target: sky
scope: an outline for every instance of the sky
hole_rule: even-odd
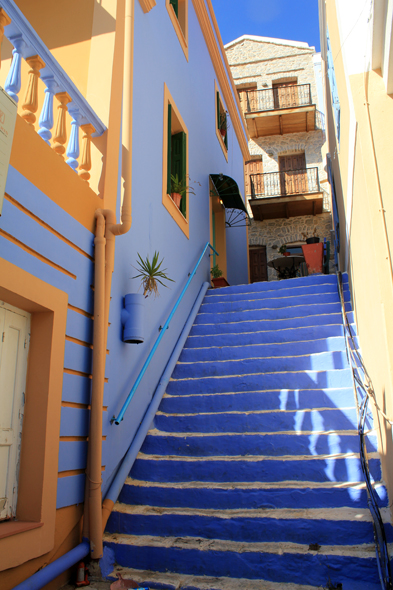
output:
[[[316,52],[320,51],[318,15],[318,0],[212,0],[212,2],[224,45],[243,35],[254,35],[306,42],[311,46],[315,46]]]

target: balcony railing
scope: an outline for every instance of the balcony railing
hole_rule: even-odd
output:
[[[250,175],[251,194],[251,198],[255,199],[271,197],[279,197],[293,195],[297,195],[321,192],[319,182],[318,167],[289,171],[285,171]]]
[[[62,158],[66,155],[66,162],[87,183],[90,177],[91,161],[91,138],[102,135],[106,128],[95,112],[38,36],[20,10],[12,0],[0,0],[0,44],[4,34],[13,46],[13,57],[4,87],[6,91],[17,104],[19,100],[19,93],[22,86],[21,74],[23,58],[30,67],[26,84],[26,92],[18,111],[22,118],[31,126],[35,126],[39,101],[39,78],[45,84],[42,110],[39,115],[37,134]],[[71,118],[71,132],[68,140],[66,121],[67,116]],[[54,100],[55,96],[57,101],[57,119],[54,127]],[[79,142],[79,128],[83,132],[81,148]],[[52,138],[53,126],[55,130]]]
[[[297,85],[277,87],[260,90],[249,90],[240,93],[244,113],[248,113],[280,109],[284,109],[312,105],[312,99],[310,84]]]

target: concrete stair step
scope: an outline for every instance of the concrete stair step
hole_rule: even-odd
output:
[[[275,318],[263,318],[259,319],[254,317],[248,318],[244,316],[237,321],[234,317],[230,322],[213,323],[210,321],[206,323],[195,323],[189,332],[191,336],[205,335],[241,333],[279,331],[287,329],[291,329],[332,325],[339,325],[342,329],[342,318],[340,309],[330,314],[326,309],[326,313],[321,313],[307,317]],[[351,325],[353,324],[353,311],[347,314],[350,319]]]
[[[334,457],[307,457],[302,459],[297,457],[289,457],[284,459],[261,457],[231,457],[226,460],[222,457],[195,458],[185,457],[164,458],[154,455],[145,455],[141,453],[136,460],[130,473],[131,477],[139,480],[155,482],[189,482],[193,481],[206,482],[317,482],[322,483],[330,481],[339,482],[363,482],[363,476],[359,457],[351,454]],[[373,478],[377,482],[381,480],[381,470],[379,458],[371,458],[369,462],[370,472]]]
[[[276,356],[256,358],[247,358],[245,349],[243,359],[227,360],[178,362],[172,375],[172,379],[190,379],[221,376],[231,376],[264,373],[299,371],[339,370],[349,368],[346,352],[342,351],[332,351],[292,356]]]
[[[323,456],[353,453],[359,454],[359,440],[357,431],[353,430],[350,434],[338,432],[306,435],[294,432],[290,434],[236,434],[213,436],[209,434],[201,436],[190,436],[179,433],[163,433],[154,431],[149,433],[142,446],[141,452],[148,455],[201,457],[216,456],[267,456],[271,457],[294,456]],[[369,453],[377,451],[377,439],[375,435],[367,437],[366,444]]]
[[[287,482],[276,482],[270,483],[252,482],[247,484],[243,482],[215,483],[191,482],[185,483],[149,482],[128,478],[119,497],[119,502],[135,505],[143,505],[167,507],[206,508],[212,508],[224,510],[230,509],[303,508],[332,508],[339,507],[368,508],[366,487],[364,483],[348,483],[326,482],[322,483],[308,482],[297,482],[295,485]],[[383,484],[375,485],[380,507],[388,505],[387,491]]]
[[[282,292],[277,293],[273,291],[269,297],[259,297],[253,298],[250,294],[248,299],[234,300],[224,298],[218,302],[211,302],[210,299],[204,300],[201,306],[198,314],[213,313],[235,312],[240,311],[249,311],[255,309],[267,309],[284,308],[302,305],[311,305],[318,304],[320,307],[326,304],[339,303],[340,301],[337,289],[329,293],[324,292],[316,293],[306,293],[296,294],[292,292],[285,292],[285,296]],[[350,291],[344,292],[344,301],[350,301]]]
[[[241,311],[237,311],[200,313],[195,318],[195,325],[202,324],[215,324],[262,320],[288,319],[303,318],[324,314],[336,314],[341,313],[341,306],[339,302],[324,303],[322,307],[314,298],[314,302],[310,304],[303,304],[299,303],[295,305],[273,308],[261,306],[255,309],[245,309]],[[349,302],[346,310],[351,311]]]
[[[332,338],[322,338],[311,340],[290,342],[254,344],[249,345],[215,346],[200,348],[184,348],[179,358],[179,363],[202,362],[209,362],[257,358],[266,358],[277,357],[298,356],[328,352],[345,351],[345,339],[342,337],[334,337]]]
[[[296,371],[260,373],[244,375],[209,377],[194,379],[171,379],[165,391],[171,395],[191,395],[200,394],[257,391],[305,389],[332,389],[352,387],[352,374],[349,368],[340,370],[322,371]]]
[[[247,285],[251,289],[243,292],[227,293],[221,294],[221,290],[210,290],[207,292],[203,303],[214,303],[242,301],[277,297],[300,296],[305,295],[334,294],[338,294],[337,284],[332,282],[328,283],[310,284],[299,286],[286,287],[286,285],[281,285],[281,289],[277,289],[278,282],[271,282],[272,288],[263,290],[260,288],[256,290],[255,285]],[[349,292],[349,286],[347,282],[343,286],[344,293]]]
[[[219,326],[215,325],[213,327],[216,333],[208,333],[209,326],[199,326],[199,331],[205,330],[206,334],[191,333],[187,339],[183,350],[183,354],[188,349],[201,348],[242,346],[266,344],[274,344],[307,341],[315,341],[321,339],[328,339],[343,338],[344,334],[342,324],[332,324],[315,326],[291,327],[269,330],[257,330],[253,322],[246,322],[242,325],[243,331],[235,332],[236,324],[223,324]],[[220,326],[227,331],[219,333],[217,331]],[[264,328],[263,322],[260,322],[256,326]],[[233,331],[229,332],[230,327]]]
[[[169,415],[158,411],[154,420],[154,427],[162,432],[193,433],[291,433],[319,433],[329,431],[335,432],[340,431],[352,431],[357,429],[357,416],[354,402],[347,408],[330,408],[315,410],[300,410],[237,412],[219,412],[200,414],[195,408],[194,413]]]
[[[253,391],[236,393],[180,395],[176,396],[165,394],[159,408],[160,412],[168,414],[175,414],[195,413],[196,409],[202,413],[237,411],[251,412],[249,411],[290,410],[294,411],[327,408],[338,408],[342,405],[349,407],[354,405],[354,393],[352,387],[333,389],[280,390],[272,391]]]

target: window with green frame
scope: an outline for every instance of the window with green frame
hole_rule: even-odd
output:
[[[217,127],[223,141],[226,149],[228,150],[228,136],[227,132],[228,128],[228,116],[226,111],[221,101],[219,91],[216,91],[216,97],[217,119]]]
[[[185,183],[187,182],[187,136],[185,132],[175,132],[172,123],[172,107],[170,103],[168,106],[168,141],[167,164],[167,193],[171,196],[171,175],[176,176]],[[187,218],[187,202],[186,193],[182,196],[179,208],[184,217]]]
[[[186,0],[169,0],[170,5],[172,5],[174,11],[183,33],[184,35],[186,32]]]

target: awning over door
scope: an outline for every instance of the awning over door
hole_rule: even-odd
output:
[[[227,209],[238,209],[245,212],[247,215],[247,210],[242,198],[237,184],[231,177],[220,174],[211,174],[210,177],[219,197],[223,203],[224,207]]]

